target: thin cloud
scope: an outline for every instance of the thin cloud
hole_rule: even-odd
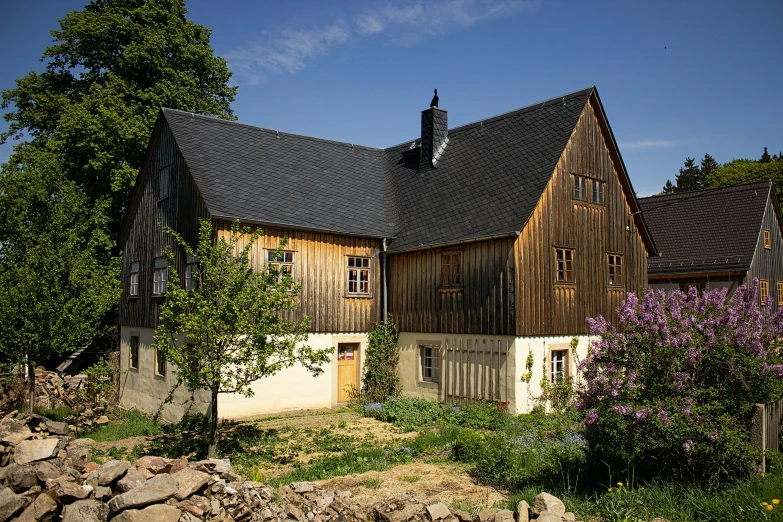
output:
[[[669,148],[680,143],[679,141],[673,140],[666,140],[644,139],[635,141],[621,142],[618,145],[620,149],[630,150],[651,149]]]
[[[538,0],[442,0],[438,2],[417,2],[398,5],[388,4],[368,8],[348,21],[339,20],[317,27],[290,29],[280,29],[267,34],[262,40],[230,51],[224,54],[236,76],[242,83],[253,84],[264,81],[271,74],[287,73],[292,74],[300,71],[313,60],[328,53],[333,49],[349,42],[385,33],[395,42],[409,45],[427,36],[444,33],[455,28],[466,27],[482,21],[509,16],[523,9],[536,7]]]

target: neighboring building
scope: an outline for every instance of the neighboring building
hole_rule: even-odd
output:
[[[751,283],[757,277],[760,282],[760,299],[767,296],[771,298],[771,310],[775,311],[783,302],[783,247],[781,210],[772,181],[766,181],[740,185],[651,197],[638,199],[643,215],[656,244],[659,255],[648,259],[648,275],[650,287],[668,290],[679,289],[686,291],[693,285],[700,290],[728,287],[731,294],[742,284]]]
[[[162,250],[173,242],[156,225],[166,223],[195,244],[198,218],[212,218],[219,235],[228,233],[232,219],[263,227],[265,234],[252,254],[253,267],[260,270],[268,262],[285,264],[302,290],[297,314],[311,315],[309,345],[336,349],[324,375],[315,378],[296,367],[254,384],[254,398],[221,396],[220,415],[237,418],[288,409],[328,407],[346,400],[345,384],[358,385],[368,332],[389,311],[400,329],[400,374],[405,395],[442,399],[479,398],[509,402],[510,411],[528,411],[546,365],[546,378],[576,369],[567,345],[574,336],[579,339],[578,353],[583,357],[587,348],[586,317],[603,315],[612,319],[626,292],[644,289],[647,278],[647,258],[654,248],[596,90],[590,88],[450,130],[445,109],[431,108],[421,112],[421,137],[384,150],[296,135],[165,109],[160,112],[123,228],[123,293],[120,310],[122,364],[129,372],[122,405],[155,410],[175,380],[170,369],[148,349],[164,298],[167,272]],[[176,419],[189,397],[182,389],[164,415]],[[531,386],[520,380],[529,350],[535,356]],[[284,235],[290,239],[283,260],[269,257]],[[178,269],[185,278],[187,260],[179,256]],[[196,395],[197,408],[207,404]]]

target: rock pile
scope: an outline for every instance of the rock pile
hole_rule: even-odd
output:
[[[451,509],[443,503],[430,504],[410,493],[392,496],[371,507],[363,507],[352,501],[352,492],[327,490],[306,482],[293,483],[276,491],[264,484],[244,480],[235,473],[227,459],[213,459],[194,462],[145,455],[134,462],[112,460],[100,465],[91,460],[89,440],[69,437],[66,426],[37,415],[26,415],[13,412],[0,421],[0,520],[84,522],[102,521],[123,522],[185,522],[208,521],[233,522],[511,522],[551,522],[574,521],[574,514],[566,513],[563,503],[545,492],[536,497],[533,506],[521,501],[517,514],[509,510],[487,509],[474,515]]]

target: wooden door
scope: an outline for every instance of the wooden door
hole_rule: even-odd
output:
[[[358,371],[359,347],[359,343],[340,343],[338,346],[338,402],[348,402],[351,389],[358,389],[359,385]]]

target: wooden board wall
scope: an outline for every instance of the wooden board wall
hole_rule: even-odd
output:
[[[463,244],[455,247],[430,249],[390,255],[388,272],[389,288],[389,309],[399,330],[409,332],[468,334],[487,335],[514,335],[515,325],[514,273],[515,263],[513,255],[514,237],[508,237]],[[460,289],[441,288],[442,251],[462,251],[462,275],[463,285]]]
[[[538,205],[520,235],[515,246],[518,261],[517,282],[517,335],[567,335],[588,333],[585,318],[602,315],[612,321],[616,320],[616,309],[625,297],[625,291],[638,292],[646,286],[647,253],[640,235],[629,216],[631,211],[617,174],[620,167],[614,164],[594,108],[596,101],[592,98],[586,106],[550,181],[540,199]],[[605,181],[605,205],[593,205],[573,200],[572,173]],[[575,248],[575,284],[555,284],[555,247]],[[608,287],[608,253],[623,254],[625,267],[625,285],[623,290]]]
[[[289,237],[285,250],[294,252],[294,282],[302,285],[297,311],[291,318],[300,319],[305,313],[311,317],[308,332],[366,332],[381,319],[381,274],[379,262],[380,241],[376,239],[362,238],[297,230],[287,230],[263,227],[264,234],[251,250],[251,260],[254,270],[261,270],[266,262],[267,251],[276,249],[284,237]],[[371,297],[345,297],[347,285],[347,256],[371,257]],[[231,223],[220,222],[215,226],[219,237],[229,237],[231,229]],[[237,248],[242,249],[247,244],[240,240]]]
[[[179,231],[185,239],[195,245],[198,234],[198,219],[209,217],[207,208],[189,173],[171,132],[162,117],[156,125],[150,151],[138,182],[142,185],[129,221],[128,234],[122,251],[122,295],[120,301],[120,325],[155,328],[158,324],[160,307],[164,301],[164,297],[152,297],[154,259],[163,255],[166,245],[174,246],[174,241],[158,227],[159,222]],[[139,297],[128,297],[130,264],[134,262],[140,262]],[[158,200],[160,171],[169,165],[171,169],[170,197]],[[178,271],[184,278],[184,259],[178,259]]]
[[[760,230],[752,263],[745,282],[750,285],[755,278],[766,279],[769,283],[769,292],[772,299],[771,309],[776,312],[778,298],[777,281],[783,281],[783,240],[772,198],[774,194],[768,196],[762,225]],[[763,233],[764,228],[770,230],[771,249],[764,248]]]

